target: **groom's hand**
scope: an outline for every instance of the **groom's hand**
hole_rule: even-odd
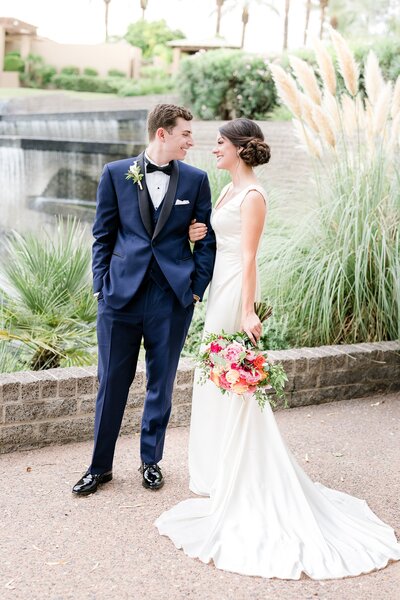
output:
[[[196,219],[192,219],[189,229],[189,238],[191,243],[204,239],[207,233],[207,227],[204,223],[200,223],[196,222]]]

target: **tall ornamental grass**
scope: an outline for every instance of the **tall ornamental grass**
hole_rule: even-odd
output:
[[[287,326],[294,334],[295,345],[312,345],[397,339],[399,335],[400,311],[400,178],[399,167],[400,103],[400,76],[395,83],[385,81],[375,54],[370,51],[364,67],[365,94],[361,95],[359,66],[344,39],[334,30],[331,35],[341,76],[345,87],[338,93],[335,66],[324,45],[318,41],[314,45],[319,72],[297,57],[289,58],[294,77],[277,65],[270,66],[281,99],[292,113],[298,138],[315,163],[314,187],[318,202],[317,210],[274,250],[266,283],[271,299],[288,320]]]

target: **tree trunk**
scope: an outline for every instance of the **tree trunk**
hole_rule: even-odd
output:
[[[145,18],[145,12],[147,8],[148,2],[148,0],[140,0],[140,3],[142,11],[142,20],[146,19]]]
[[[242,16],[242,32],[241,47],[243,50],[246,30],[249,18],[249,13],[248,4],[245,4],[243,9]]]
[[[323,30],[325,19],[325,14],[327,6],[328,6],[329,0],[320,0],[320,32],[319,36],[321,40],[323,35]]]
[[[290,0],[285,0],[285,6],[284,27],[283,48],[284,51],[287,50],[288,42],[288,26],[289,18]]]
[[[108,32],[108,16],[109,4],[111,0],[104,0],[105,4],[105,41],[107,42],[109,37]]]
[[[220,30],[221,16],[222,8],[224,1],[225,0],[216,0],[217,8],[217,19],[216,32],[216,36],[219,36],[220,34]]]
[[[307,0],[306,7],[305,26],[304,31],[303,44],[305,47],[307,40],[308,30],[310,14],[311,10],[311,0]]]

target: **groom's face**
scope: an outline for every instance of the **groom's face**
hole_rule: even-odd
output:
[[[167,156],[168,160],[183,160],[186,156],[187,152],[194,144],[192,134],[191,122],[179,117],[177,117],[175,126],[168,131],[163,128],[164,136],[164,142],[165,146],[164,149]]]

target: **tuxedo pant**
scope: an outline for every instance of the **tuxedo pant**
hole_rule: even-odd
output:
[[[171,288],[163,289],[153,280],[149,278],[126,307],[116,310],[107,305],[103,299],[99,299],[97,325],[98,347],[99,360],[98,365],[99,388],[96,403],[94,448],[90,472],[95,475],[111,470],[116,442],[118,437],[131,383],[134,379],[142,338],[146,354],[146,369],[147,383],[141,427],[140,453],[142,461],[148,463],[158,463],[162,457],[166,429],[170,415],[173,386],[181,351],[185,341],[193,313],[193,304],[186,308],[181,306]]]

